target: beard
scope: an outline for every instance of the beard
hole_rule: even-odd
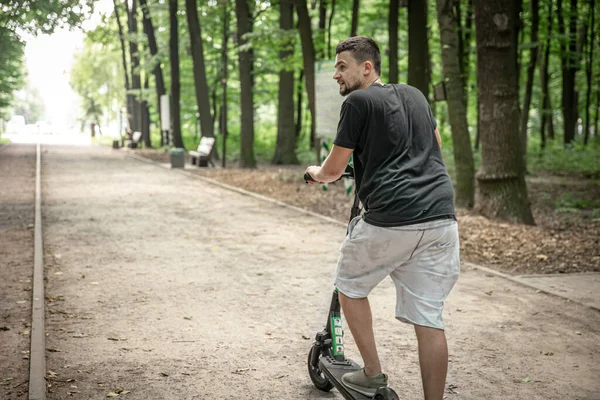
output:
[[[349,84],[346,82],[344,82],[343,85],[344,86],[340,85],[339,90],[340,95],[342,96],[346,96],[350,94],[352,92],[360,88],[360,84],[357,82],[353,84]]]

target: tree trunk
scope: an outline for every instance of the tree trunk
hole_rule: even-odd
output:
[[[589,28],[590,30],[587,62],[586,63],[586,71],[587,85],[586,94],[585,117],[584,140],[584,145],[588,144],[590,132],[590,112],[591,92],[593,77],[593,57],[595,18],[595,0],[590,0],[590,23]]]
[[[531,40],[530,57],[527,72],[527,78],[522,110],[521,114],[520,131],[522,139],[522,155],[526,158],[528,138],[528,128],[527,130],[529,112],[531,101],[535,71],[537,63],[539,41],[538,40],[539,10],[539,4],[538,0],[531,0],[530,4],[531,8]]]
[[[141,108],[141,123],[142,141],[144,142],[144,146],[151,149],[152,145],[150,135],[150,114],[148,102],[146,99],[143,99],[140,104]],[[149,87],[148,78],[148,74],[145,74],[144,88],[147,93]]]
[[[353,0],[352,7],[352,15],[351,24],[350,37],[352,37],[357,36],[357,32],[359,13],[360,1],[358,0]]]
[[[399,0],[389,0],[388,28],[389,42],[389,70],[388,83],[398,83],[399,79],[398,62],[398,29],[399,7]]]
[[[440,34],[440,40],[442,52],[442,63],[444,79],[446,87],[448,111],[450,121],[456,170],[455,201],[458,207],[473,208],[475,191],[474,178],[474,164],[468,127],[466,109],[464,101],[464,88],[460,70],[460,57],[456,24],[452,11],[453,0],[437,0],[437,11]]]
[[[140,0],[140,4],[143,12],[143,20],[144,30],[148,38],[148,45],[152,56],[156,57],[158,53],[158,49],[156,39],[155,32],[151,17],[150,10],[148,9],[147,0]],[[160,62],[157,61],[153,69],[153,74],[155,78],[155,87],[157,99],[156,108],[159,119],[159,126],[162,126],[162,120],[160,104],[160,99],[162,95],[166,94],[166,90],[164,80],[162,68]],[[163,142],[163,136],[161,133],[161,146],[166,145]]]
[[[519,129],[519,99],[516,75],[516,14],[517,0],[508,0],[500,2],[491,2],[484,0],[476,0],[474,4],[476,29],[478,90],[480,101],[481,155],[481,165],[478,173],[477,210],[486,217],[495,218],[521,223],[534,224],[529,203],[524,175],[526,170],[521,152]]]
[[[229,26],[229,14],[227,4],[227,2],[223,2],[223,38],[221,52],[222,76],[221,82],[222,88],[221,122],[222,157],[222,167],[226,168],[226,145],[228,133],[228,101],[227,90],[228,68],[228,56],[227,52],[228,48]]]
[[[183,148],[184,146],[181,131],[180,104],[180,84],[179,61],[178,23],[177,16],[178,4],[178,0],[169,0],[170,34],[170,55],[171,77],[171,129],[173,145],[178,148]]]
[[[461,76],[463,81],[465,96],[465,106],[468,110],[470,86],[469,82],[470,80],[470,58],[472,50],[473,26],[473,7],[472,0],[468,0],[466,13],[462,37],[462,46],[459,53],[460,54]],[[455,1],[456,4],[460,4],[460,1]]]
[[[306,0],[296,0],[296,9],[298,17],[298,27],[300,34],[303,59],[303,66],[305,77],[305,83],[308,99],[308,103],[311,114],[310,146],[314,148],[315,142],[315,125],[316,121],[315,104],[315,53],[312,35],[312,31],[310,18],[308,11]]]
[[[201,26],[198,17],[196,0],[185,0],[189,34],[190,36],[191,50],[193,62],[193,71],[198,114],[200,119],[200,129],[202,137],[214,137],[214,122],[211,113],[210,91],[207,83]],[[217,147],[213,146],[211,152],[211,159],[216,159]]]
[[[428,21],[427,14],[427,0],[409,0],[408,7],[408,24],[409,36],[408,51],[409,55],[408,66],[408,84],[417,88],[429,99],[428,45],[427,26]]]
[[[277,122],[278,123],[276,149],[272,162],[274,164],[298,164],[298,159],[296,155],[296,136],[294,128],[294,71],[282,69],[279,73],[278,115]],[[283,31],[289,31],[293,29],[293,6],[290,0],[281,0],[279,4],[280,8],[280,29]],[[279,58],[283,61],[283,65],[287,65],[287,61],[293,54],[293,50],[288,49],[290,43],[282,42],[283,49],[279,51]]]
[[[334,16],[335,10],[335,0],[331,0],[331,12],[329,17],[328,26],[327,50],[327,58],[331,59],[333,56],[332,57],[331,44],[331,37],[332,21]]]
[[[540,104],[542,105],[541,122],[541,149],[545,148],[546,144],[546,138],[554,139],[554,129],[552,111],[550,96],[548,89],[549,75],[549,58],[551,45],[553,18],[552,5],[552,0],[550,0],[548,7],[548,11],[546,31],[546,41],[543,58],[540,65],[540,79],[542,95]],[[548,136],[546,136],[546,128],[548,131]]]
[[[129,41],[131,68],[132,85],[131,90],[141,96],[141,78],[139,72],[139,65],[140,65],[138,44],[137,45],[136,39]],[[128,9],[128,26],[130,35],[134,37],[137,36],[137,0],[131,0],[131,9]],[[133,97],[133,115],[132,119],[133,123],[132,130],[141,132],[141,114],[142,110],[141,99],[138,97]]]
[[[319,59],[325,59],[326,55],[326,34],[325,36],[326,31],[327,9],[326,0],[319,0],[319,18],[318,22],[319,52]],[[292,7],[292,16],[293,14],[293,5]],[[286,0],[280,0],[281,2]]]
[[[296,105],[296,120],[295,129],[297,141],[301,136],[302,127],[303,93],[304,93],[303,80],[304,72],[301,68],[296,86],[296,98],[297,96]]]
[[[577,33],[577,0],[571,0],[568,40],[568,47],[562,39],[561,42],[561,60],[563,81],[562,82],[562,95],[561,104],[563,113],[564,135],[564,143],[567,144],[573,140],[575,135],[575,126],[576,122],[575,117],[576,112],[575,107],[575,89],[576,57],[577,47],[576,39]],[[566,33],[562,9],[562,0],[558,0],[557,7],[559,30],[561,37],[565,37]]]
[[[243,168],[256,168],[256,163],[253,147],[254,141],[254,106],[253,95],[254,81],[253,72],[254,56],[252,48],[247,48],[238,52],[240,82],[241,86],[240,102],[241,112],[240,145],[240,166]],[[239,43],[240,47],[247,44],[247,39],[243,36],[252,31],[252,17],[249,0],[236,0],[236,9]]]
[[[596,96],[595,118],[594,123],[594,134],[596,138],[597,141],[600,133],[598,130],[599,129],[600,111],[600,75],[597,79],[596,89],[597,87]]]
[[[126,48],[123,30],[119,15],[118,6],[117,0],[113,0],[115,16],[116,18],[121,46],[122,61],[123,65],[123,69],[125,81],[126,99],[126,103],[127,117],[129,128],[131,129],[133,123],[132,119],[133,113],[133,96],[128,93],[131,88],[127,63],[126,54]],[[131,137],[131,131],[126,133]]]

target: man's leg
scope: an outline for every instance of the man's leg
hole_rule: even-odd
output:
[[[443,330],[418,325],[414,325],[418,343],[419,360],[423,385],[425,400],[443,400],[448,364],[448,352],[445,334]]]
[[[365,373],[369,376],[374,376],[382,372],[380,363],[377,352],[372,325],[372,317],[371,310],[368,298],[361,298],[357,299],[348,297],[339,291],[340,304],[356,344],[362,357],[364,363]]]

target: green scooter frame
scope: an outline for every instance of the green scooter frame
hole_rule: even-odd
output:
[[[345,399],[354,400],[399,400],[398,396],[392,389],[387,387],[378,389],[373,397],[366,396],[353,390],[342,383],[342,377],[345,373],[355,371],[361,368],[357,363],[345,357],[344,353],[343,328],[337,287],[333,292],[325,329],[317,333],[308,355],[308,372],[313,383],[319,390],[328,392],[335,386]],[[350,215],[350,221],[360,214],[360,202],[356,193]],[[304,177],[306,182],[312,181],[312,177],[306,173]],[[346,173],[341,177],[352,177],[352,173]]]

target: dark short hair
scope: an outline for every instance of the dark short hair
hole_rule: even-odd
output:
[[[336,55],[342,52],[347,51],[351,52],[354,58],[360,63],[362,63],[368,60],[373,63],[376,72],[379,76],[381,73],[381,56],[379,47],[373,39],[363,36],[353,36],[339,43],[336,48]]]

